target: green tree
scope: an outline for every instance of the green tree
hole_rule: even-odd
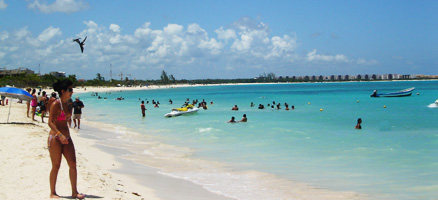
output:
[[[105,81],[104,76],[103,78],[99,72],[98,74],[97,72],[96,77],[97,75],[96,80],[101,81]]]
[[[166,72],[163,70],[161,74],[161,80],[162,84],[168,84],[169,82],[169,78]]]
[[[174,76],[172,75],[170,75],[170,79],[174,85],[176,82],[176,80]]]

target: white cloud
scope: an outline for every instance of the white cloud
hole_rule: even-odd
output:
[[[168,24],[168,26],[164,28],[164,34],[169,35],[177,35],[181,34],[183,30],[183,26],[175,24]]]
[[[51,25],[50,27],[44,30],[38,37],[39,40],[43,42],[46,42],[53,38],[54,36],[58,36],[62,34],[61,30],[59,29],[61,28],[53,28]]]
[[[209,39],[211,40],[204,40],[200,41],[200,42],[198,46],[200,49],[204,49],[209,51],[212,55],[218,55],[220,54],[222,49],[223,49],[223,44],[219,42],[218,42],[213,38]]]
[[[218,39],[228,40],[235,39],[237,38],[236,33],[233,29],[230,29],[224,30],[222,26],[220,29],[215,30],[215,31],[218,35]]]
[[[120,26],[116,24],[110,24],[110,25],[109,29],[114,32],[116,33],[120,33]]]
[[[68,13],[72,13],[87,9],[89,7],[88,4],[81,0],[56,0],[52,3],[50,4],[44,1],[41,4],[39,0],[34,0],[34,2],[28,4],[28,8],[32,9],[36,9],[44,13],[52,13],[57,12]]]
[[[349,58],[346,56],[341,54],[333,55],[329,55],[317,54],[317,50],[315,49],[313,50],[307,54],[306,59],[307,61],[314,62],[346,62],[344,63],[350,62]]]
[[[135,31],[134,35],[138,38],[143,38],[147,37],[151,34],[152,30],[148,27],[150,27],[150,22],[145,23],[142,27],[141,27],[135,30]]]
[[[0,10],[5,10],[6,9],[8,5],[3,1],[5,0],[0,0]]]

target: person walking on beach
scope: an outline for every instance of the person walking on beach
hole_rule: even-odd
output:
[[[142,100],[141,105],[142,116],[145,117],[145,110],[148,110],[145,108],[144,101],[143,102]]]
[[[32,97],[33,97],[30,104],[32,107],[32,117],[31,117],[33,121],[37,121],[34,118],[36,110],[37,105],[38,107],[37,96],[34,94],[36,93],[36,89],[33,89],[31,95],[32,93]]]
[[[27,101],[26,105],[27,103],[27,117],[29,118],[30,105],[30,101]],[[31,92],[31,88],[27,88],[26,90],[29,94]]]
[[[49,121],[48,124],[51,130],[50,129],[48,140],[48,146],[52,167],[49,178],[50,186],[50,198],[61,198],[56,192],[56,184],[58,172],[61,165],[62,155],[66,160],[69,167],[69,173],[73,198],[84,198],[85,194],[80,194],[77,190],[77,177],[76,158],[74,145],[70,135],[69,128],[67,122],[71,117],[72,111],[67,102],[71,97],[73,93],[72,82],[68,78],[53,84],[54,90],[58,92],[60,99],[53,103],[50,109]]]
[[[56,99],[56,94],[54,91],[51,95],[50,99],[48,101],[46,108],[47,110],[46,111],[50,113],[50,111],[51,105],[52,105],[55,100],[56,102],[57,97]]]
[[[82,101],[81,102],[79,97],[76,97],[75,100],[75,102],[73,102],[72,106],[74,110],[73,112],[73,116],[74,128],[78,127],[79,130],[80,128],[80,122],[82,111],[82,110],[84,107],[84,105]],[[76,119],[77,121],[79,123],[76,123]]]
[[[45,90],[44,92],[43,90],[41,99],[40,104],[40,108],[42,123],[44,123],[44,117],[46,112],[48,100],[47,97]]]

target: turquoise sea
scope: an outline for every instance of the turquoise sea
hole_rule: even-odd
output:
[[[159,173],[194,182],[215,193],[239,199],[350,199],[354,198],[377,199],[438,199],[438,109],[434,103],[438,98],[438,81],[394,81],[385,82],[311,83],[208,86],[102,93],[98,95],[108,99],[98,99],[90,93],[74,94],[80,96],[85,105],[84,114],[84,125],[105,124],[106,131],[95,133],[87,133],[89,138],[95,138],[99,144],[129,151],[120,157],[159,169]],[[208,109],[193,114],[171,118],[163,117],[174,108],[180,107],[188,98],[208,101]],[[371,98],[370,94],[376,89],[380,92],[398,91],[410,87],[416,88],[412,96],[392,98]],[[233,115],[239,121],[244,113],[248,116],[248,123],[226,123]],[[139,99],[148,101],[145,119],[141,115]],[[357,118],[362,118],[362,130],[354,129]],[[274,102],[282,104],[280,110],[267,107]],[[160,102],[160,108],[154,108],[151,103],[152,99]],[[294,106],[294,110],[285,110],[284,102]],[[230,110],[235,105],[239,106],[239,111]],[[115,101],[116,97],[125,97],[123,101]],[[263,103],[265,109],[261,110],[256,107]],[[168,99],[174,100],[172,106]],[[250,106],[253,101],[255,108]]]

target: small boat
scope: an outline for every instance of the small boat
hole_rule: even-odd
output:
[[[411,92],[415,89],[413,86],[412,88],[408,88],[400,91],[389,93],[384,93],[378,94],[376,89],[375,91],[374,89],[373,95],[372,93],[371,97],[400,97],[409,96],[413,93]]]
[[[198,111],[199,111],[199,109],[190,104],[186,105],[185,105],[181,108],[173,108],[171,112],[164,115],[166,117],[172,117],[179,116],[185,114],[194,113]]]

